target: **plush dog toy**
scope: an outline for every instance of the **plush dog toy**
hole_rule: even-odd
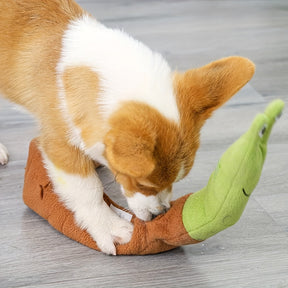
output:
[[[206,187],[195,193],[184,196],[173,202],[169,211],[148,222],[141,221],[132,214],[111,201],[108,196],[104,195],[106,201],[115,212],[133,222],[134,228],[133,236],[129,243],[117,246],[117,254],[135,254],[140,255],[157,253],[169,250],[178,246],[200,242],[236,223],[240,217],[252,192],[256,186],[260,177],[266,154],[267,142],[274,122],[281,114],[284,104],[282,100],[276,100],[269,105],[264,113],[257,115],[249,130],[233,144],[229,148],[222,156],[216,168],[212,174]],[[53,188],[42,164],[41,155],[37,147],[37,140],[33,140],[31,144],[26,170],[23,194],[24,202],[33,210],[48,221],[53,227],[65,235],[93,249],[100,250],[87,232],[76,226],[72,213],[65,208],[53,192]]]

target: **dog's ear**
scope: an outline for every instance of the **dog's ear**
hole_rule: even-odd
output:
[[[189,70],[184,73],[175,73],[174,82],[174,88],[176,92],[179,107],[186,115],[193,112],[203,115],[206,119],[210,117],[211,113],[222,105],[228,100],[251,79],[254,73],[255,69],[253,62],[246,58],[235,56],[218,60],[200,68]]]
[[[153,153],[155,145],[155,140],[146,133],[140,133],[141,130],[137,131],[132,131],[121,129],[112,129],[106,134],[104,142],[106,147],[105,151],[105,155],[112,170],[117,172],[123,174],[133,177],[145,177],[152,173],[155,167],[155,161],[153,157]]]

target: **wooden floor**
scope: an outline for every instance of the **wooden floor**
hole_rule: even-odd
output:
[[[272,287],[288,287],[288,111],[277,123],[270,140],[266,162],[261,179],[240,221],[234,226],[200,244],[188,246],[158,255],[141,257],[109,257],[71,241],[56,231],[23,204],[21,196],[28,143],[37,133],[37,128],[31,117],[18,111],[4,100],[0,100],[0,141],[7,146],[10,152],[10,163],[5,167],[0,167],[0,287],[124,287]],[[164,54],[173,67],[180,70],[198,66],[228,55],[242,55],[250,58],[257,64],[257,71],[253,80],[209,121],[203,131],[201,145],[194,168],[189,177],[175,186],[175,198],[186,193],[196,191],[205,185],[222,152],[247,129],[255,114],[263,110],[271,99],[282,98],[288,105],[288,0],[245,0],[241,1],[201,0],[162,1],[154,0],[137,1],[133,0],[78,0],[81,4],[100,20],[109,26],[124,29],[150,46]],[[119,188],[103,168],[101,173],[107,191],[113,191],[114,199]]]

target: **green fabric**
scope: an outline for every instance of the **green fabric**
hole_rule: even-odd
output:
[[[284,102],[280,100],[274,100],[267,108],[265,112],[256,116],[249,130],[233,144],[227,150],[222,156],[217,167],[212,174],[206,187],[190,196],[185,203],[182,214],[184,227],[192,238],[200,241],[206,239],[219,232],[236,223],[240,217],[252,192],[256,186],[259,180],[266,155],[267,143],[271,130],[276,119],[280,116],[284,106]]]

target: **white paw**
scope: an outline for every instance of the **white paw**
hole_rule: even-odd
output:
[[[104,203],[101,209],[97,209],[97,212],[90,215],[79,225],[86,228],[88,233],[90,234],[97,244],[101,251],[107,254],[112,255],[116,255],[116,249],[115,244],[123,244],[128,243],[131,239],[133,231],[133,224],[121,218],[114,212]],[[77,216],[76,220],[77,222]]]
[[[116,249],[115,244],[118,243],[123,244],[129,242],[132,236],[133,226],[130,222],[120,218],[118,216],[103,200],[103,186],[97,174],[93,173],[84,177],[82,175],[70,174],[58,168],[47,158],[43,152],[45,162],[49,175],[52,180],[55,192],[60,198],[68,209],[74,213],[75,220],[78,226],[86,230],[96,242],[98,247],[105,253],[109,254],[116,255]]]
[[[161,192],[154,196],[146,196],[138,192],[137,192],[131,197],[127,197],[127,201],[130,208],[135,214],[138,218],[145,221],[149,221],[151,220],[153,215],[158,215],[165,212],[166,210],[170,208],[170,202],[172,195],[172,193],[165,190]]]
[[[133,231],[133,225],[129,222],[121,218],[117,216],[116,215],[117,219],[115,218],[112,222],[111,232],[114,242],[115,243],[119,244],[123,244],[128,243],[131,239]]]
[[[0,164],[3,165],[7,164],[8,162],[8,151],[6,147],[2,144],[0,142]]]

